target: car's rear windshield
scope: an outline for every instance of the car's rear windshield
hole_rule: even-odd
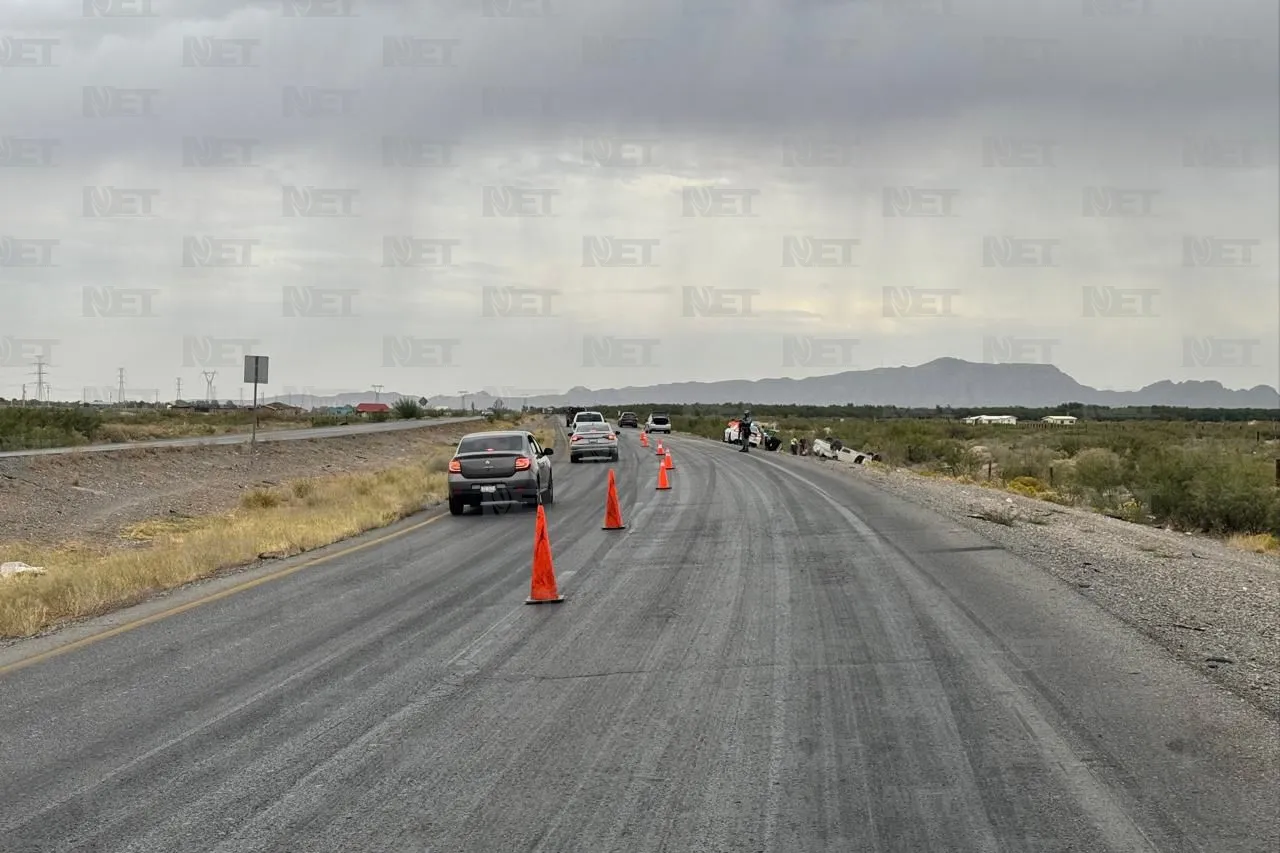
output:
[[[607,423],[599,421],[579,422],[575,427],[575,432],[607,432],[611,430]]]
[[[652,416],[652,423],[668,423],[669,419],[664,416]]]
[[[495,451],[504,452],[521,452],[525,449],[524,440],[521,436],[509,435],[496,435],[492,436],[475,436],[462,439],[457,450],[458,454]]]
[[[598,413],[580,413],[575,420],[582,421],[589,421],[600,422],[604,420],[603,416]]]

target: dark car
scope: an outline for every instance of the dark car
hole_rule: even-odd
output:
[[[524,431],[513,430],[472,433],[462,438],[449,465],[449,505],[451,514],[460,515],[469,507],[476,507],[521,504],[536,506],[540,501],[548,506],[554,502],[554,493],[551,462],[552,448],[542,448],[532,434]]]
[[[618,421],[618,427],[623,428],[627,427],[634,428],[638,428],[639,424],[637,413],[632,412],[624,412],[620,414]]]

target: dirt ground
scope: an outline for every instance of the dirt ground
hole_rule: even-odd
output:
[[[153,519],[210,515],[232,510],[247,490],[309,477],[381,469],[413,461],[414,457],[454,446],[461,435],[477,428],[473,423],[428,426],[421,429],[333,438],[259,443],[254,450],[247,444],[0,458],[0,541],[32,541],[47,545],[74,541],[91,545],[126,546],[119,534],[132,524]]]

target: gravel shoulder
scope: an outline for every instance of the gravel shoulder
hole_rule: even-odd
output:
[[[935,511],[980,534],[1073,587],[1104,610],[1140,630],[1186,664],[1204,673],[1263,711],[1280,718],[1280,558],[1244,552],[1210,538],[1137,525],[1081,509],[1066,507],[998,490],[875,465],[859,465],[807,457],[795,461],[839,471]]]
[[[422,454],[453,444],[476,425],[462,422],[412,430],[259,444],[157,448],[0,459],[0,541],[31,541],[47,545],[74,541],[91,546],[126,547],[132,543],[120,536],[131,525],[150,520],[214,515],[234,509],[246,490],[303,478],[375,470],[409,463]]]

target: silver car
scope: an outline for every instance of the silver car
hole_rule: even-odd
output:
[[[587,458],[603,458],[615,462],[619,460],[619,447],[616,433],[608,422],[583,421],[578,423],[570,436],[570,463],[578,463]]]

